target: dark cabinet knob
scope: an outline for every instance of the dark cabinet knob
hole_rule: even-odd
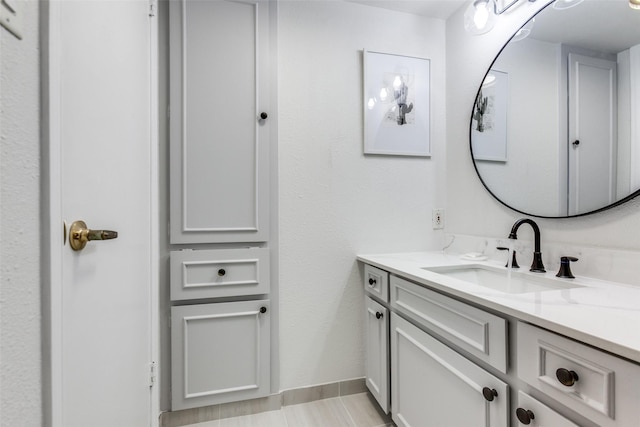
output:
[[[517,408],[516,411],[516,416],[520,423],[521,423],[525,425],[529,425],[533,419],[535,419],[534,413],[530,410],[527,410],[523,408]]]
[[[260,119],[262,120],[266,120],[268,118],[268,114],[265,112],[261,112],[260,115]]]
[[[579,379],[578,374],[574,371],[563,368],[556,369],[556,376],[559,382],[565,386],[570,387],[574,385]]]
[[[267,312],[267,308],[263,306],[264,307],[261,307],[259,311],[263,314]]]
[[[226,275],[226,270],[224,269],[219,269],[218,272],[218,276],[220,276],[221,277]]]
[[[379,312],[376,312],[376,318],[379,319],[383,317],[383,313]]]
[[[371,277],[368,281],[368,282],[370,286],[374,286],[376,284],[376,280],[372,278]]]
[[[487,387],[482,388],[482,393],[485,399],[490,402],[494,400],[494,398],[498,396],[498,392],[494,389],[491,389]]]

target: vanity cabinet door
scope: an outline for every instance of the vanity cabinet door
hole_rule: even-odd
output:
[[[267,396],[270,390],[270,319],[269,300],[255,300],[238,302],[175,306],[171,308],[172,344],[172,411]]]
[[[170,239],[173,244],[243,242],[265,242],[269,235],[269,135],[276,112],[270,110],[269,0],[218,1],[197,1],[177,0],[169,2],[170,17]]]
[[[369,297],[366,300],[366,383],[367,387],[385,413],[389,413],[389,359],[388,355],[389,347],[389,329],[388,310],[386,308]]]
[[[479,367],[404,319],[392,312],[391,317],[391,378],[392,416],[395,423],[400,427],[444,426],[449,427],[508,427],[509,404],[508,385]]]

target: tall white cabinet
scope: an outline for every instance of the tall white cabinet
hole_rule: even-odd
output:
[[[266,242],[269,238],[269,176],[270,124],[275,113],[270,110],[270,57],[269,48],[270,20],[269,0],[208,0],[177,0],[170,2],[170,183],[171,244],[247,242]]]
[[[267,396],[271,390],[271,355],[272,309],[270,267],[270,179],[271,137],[276,111],[271,111],[274,76],[271,71],[272,3],[268,0],[178,0],[169,2],[170,40],[170,81],[169,104],[170,141],[169,154],[171,333],[171,410],[178,410]]]

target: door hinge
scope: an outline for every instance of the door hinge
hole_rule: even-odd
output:
[[[156,382],[156,362],[152,362],[149,364],[150,378],[149,387],[151,388],[155,386]]]
[[[151,17],[155,17],[156,15],[156,0],[149,0],[149,16]]]

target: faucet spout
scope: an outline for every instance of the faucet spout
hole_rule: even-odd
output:
[[[534,234],[534,248],[533,259],[530,271],[535,272],[546,272],[542,261],[541,246],[541,235],[540,230],[537,224],[532,220],[527,218],[523,218],[516,221],[513,225],[511,231],[509,235],[509,239],[517,239],[517,231],[522,224],[528,224],[532,227]]]

